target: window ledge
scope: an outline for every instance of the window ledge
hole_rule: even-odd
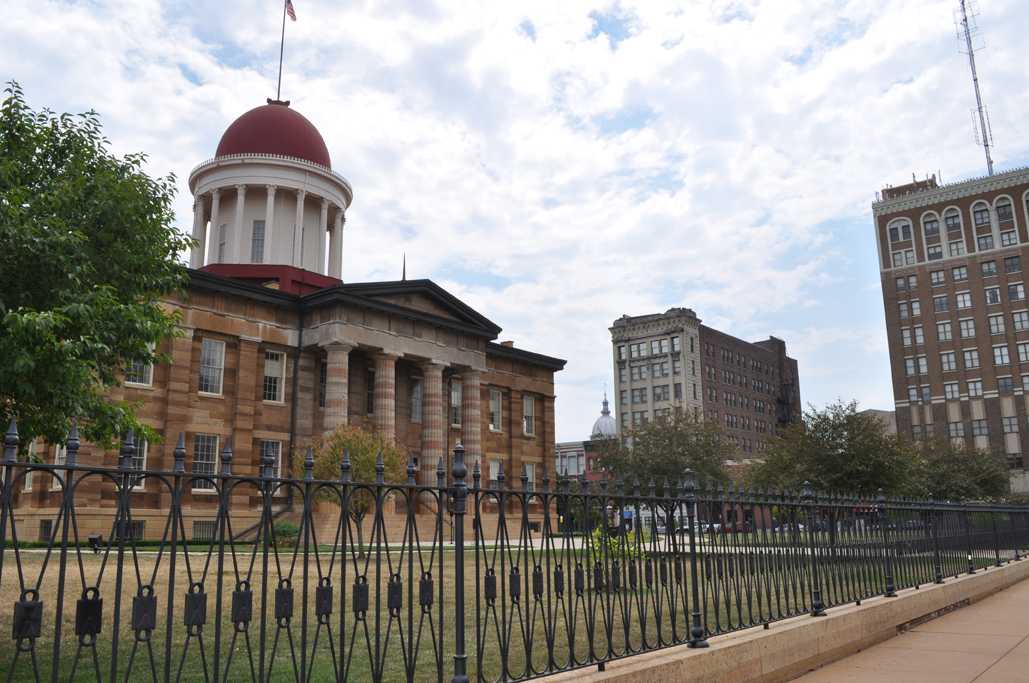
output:
[[[148,384],[143,384],[125,381],[123,385],[127,388],[140,389],[152,390],[154,388],[152,383]]]
[[[212,393],[208,392],[198,391],[197,394],[200,397],[207,398],[220,399],[224,399],[224,393]]]
[[[192,494],[209,495],[218,495],[217,489],[195,488],[190,489]]]
[[[264,399],[262,402],[263,405],[280,406],[286,406],[288,402],[282,401],[277,401]]]

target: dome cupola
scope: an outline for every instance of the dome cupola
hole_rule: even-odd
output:
[[[215,157],[245,154],[259,154],[289,157],[305,160],[331,169],[331,159],[323,138],[317,129],[306,117],[289,107],[289,102],[270,100],[268,104],[251,109],[237,118],[224,132],[218,145]]]
[[[591,439],[613,438],[617,436],[617,424],[615,420],[611,415],[609,408],[609,403],[605,392],[602,404],[602,409],[601,414],[595,422],[591,431]]]

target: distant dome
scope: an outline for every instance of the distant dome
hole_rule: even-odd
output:
[[[315,126],[301,114],[292,109],[285,103],[273,102],[250,110],[239,117],[226,129],[218,145],[216,157],[241,154],[263,154],[278,155],[302,159],[331,168],[331,159],[323,138]]]
[[[592,428],[591,435],[591,439],[608,438],[612,438],[617,436],[617,425],[615,420],[611,415],[607,398],[606,393],[602,403],[601,416],[597,418]]]

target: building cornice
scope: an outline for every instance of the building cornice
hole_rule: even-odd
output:
[[[329,167],[296,157],[281,155],[248,153],[246,154],[237,154],[215,157],[202,162],[192,169],[189,175],[189,184],[191,191],[195,190],[195,181],[200,173],[213,168],[238,164],[266,163],[300,168],[304,170],[314,172],[332,179],[343,187],[349,203],[353,198],[353,189],[349,182],[346,178]]]
[[[566,360],[548,356],[541,354],[521,349],[492,342],[488,342],[486,350],[487,355],[525,362],[530,364],[544,367],[556,371],[563,370],[567,362]]]
[[[962,198],[1008,188],[1015,185],[1029,183],[1029,167],[1023,167],[995,175],[979,177],[926,190],[917,191],[895,198],[873,202],[872,207],[874,216],[887,215],[953,201]]]

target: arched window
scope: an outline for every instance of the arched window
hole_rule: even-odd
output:
[[[934,213],[929,213],[922,216],[922,224],[925,238],[928,240],[934,239],[939,237],[940,226],[938,216]]]
[[[960,237],[961,233],[961,221],[960,214],[957,209],[947,209],[944,215],[944,221],[948,234],[949,238]]]
[[[1003,197],[998,199],[996,205],[996,210],[998,221],[1003,223],[1013,221],[1013,211],[1011,199]]]
[[[909,241],[911,238],[911,223],[905,220],[891,222],[888,230],[890,242],[893,243],[903,241]]]
[[[979,202],[972,206],[973,221],[976,228],[990,225],[990,213],[989,206],[984,202]]]

